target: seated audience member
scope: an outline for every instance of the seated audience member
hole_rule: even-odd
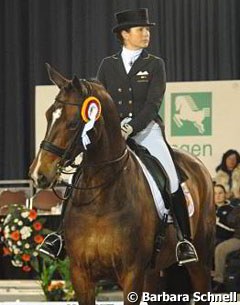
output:
[[[240,208],[239,206],[234,208],[233,209],[229,214],[227,218],[228,224],[235,229],[233,236],[233,237],[218,244],[215,249],[214,259],[215,267],[215,271],[213,279],[213,291],[216,292],[222,292],[225,290],[224,283],[225,268],[227,256],[232,252],[239,250],[240,250]]]
[[[217,166],[215,180],[216,184],[221,184],[224,186],[227,193],[227,198],[229,199],[236,198],[240,198],[240,157],[239,153],[235,150],[230,149],[226,152],[223,155],[221,163]]]
[[[234,229],[229,226],[227,221],[227,217],[229,214],[233,209],[233,208],[230,203],[230,201],[226,199],[226,191],[223,185],[219,184],[215,184],[217,185],[214,185],[214,200],[216,208],[216,243],[214,244],[218,244],[232,237],[233,235]]]

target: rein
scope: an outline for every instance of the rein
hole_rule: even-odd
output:
[[[115,174],[113,179],[109,181],[109,180],[102,183],[101,184],[89,187],[79,187],[74,184],[76,183],[75,181],[71,184],[64,182],[62,182],[63,185],[67,187],[65,194],[67,194],[67,196],[62,198],[58,195],[54,187],[55,183],[52,187],[52,189],[55,194],[59,199],[63,200],[67,200],[70,198],[73,189],[80,190],[84,191],[97,189],[102,188],[99,192],[95,197],[89,201],[81,204],[82,205],[88,205],[94,201],[102,192],[105,189],[114,183],[120,175],[121,173],[124,169],[129,158],[130,154],[128,149],[126,148],[121,156],[113,160],[109,161],[105,161],[97,164],[87,165],[81,165],[80,163],[80,168],[84,168],[93,167],[101,165],[109,165],[120,162],[121,161],[127,156],[127,157],[122,166]],[[76,171],[74,174],[73,180],[75,180],[75,176],[80,172]]]
[[[74,185],[73,184],[72,188],[84,191],[98,189],[100,189],[99,192],[88,201],[84,202],[81,203],[81,206],[87,206],[94,202],[102,193],[104,190],[108,188],[115,183],[120,176],[126,166],[127,163],[130,155],[128,150],[126,149],[124,153],[121,157],[121,158],[116,159],[116,162],[118,162],[122,160],[126,155],[128,157],[125,159],[123,164],[119,170],[115,173],[113,178],[110,180],[106,181],[101,184],[95,186],[89,187],[77,187]],[[110,163],[108,164],[112,164],[114,163]]]
[[[128,149],[126,148],[120,157],[117,158],[109,161],[105,160],[107,161],[104,161],[94,164],[83,165],[85,164],[81,165],[86,168],[89,167],[98,167],[100,165],[110,165],[116,163],[120,161],[124,158],[127,153],[129,153]]]
[[[125,163],[129,158],[129,152],[126,148],[122,155],[120,157],[110,161],[105,161],[100,163],[89,165],[80,165],[81,168],[95,167],[101,165],[110,165],[119,162],[124,159],[124,158],[127,154],[127,157],[122,168],[116,173],[116,175],[120,173],[123,169],[125,165]],[[90,190],[100,188],[108,184],[108,182],[104,182],[101,184],[90,187],[78,187],[72,184],[69,184],[64,182],[64,185],[71,187],[75,189],[82,190]]]

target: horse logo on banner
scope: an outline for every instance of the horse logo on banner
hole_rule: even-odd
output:
[[[205,133],[206,129],[204,123],[205,123],[205,119],[210,117],[211,111],[210,112],[210,107],[204,107],[201,109],[198,107],[195,101],[191,95],[178,95],[175,99],[175,111],[176,111],[173,117],[173,119],[178,128],[180,128],[184,126],[184,122],[191,122],[196,129],[197,129],[198,133],[202,135]]]

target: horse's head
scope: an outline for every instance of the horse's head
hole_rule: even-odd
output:
[[[182,96],[177,96],[175,100],[175,107],[176,111],[180,111],[180,109],[182,105],[184,100]]]
[[[82,152],[86,152],[91,155],[99,151],[98,147],[100,142],[108,143],[109,148],[110,146],[109,139],[119,139],[120,147],[123,143],[120,131],[120,122],[114,104],[104,88],[101,84],[93,81],[79,80],[76,76],[71,80],[66,79],[59,73],[47,64],[48,73],[50,80],[59,87],[60,90],[53,103],[46,112],[47,126],[45,137],[40,146],[40,149],[30,168],[30,176],[33,180],[36,187],[43,188],[51,186],[56,180],[61,172],[61,169],[71,164],[77,155]],[[109,129],[105,127],[109,125]],[[114,147],[111,148],[115,151]]]

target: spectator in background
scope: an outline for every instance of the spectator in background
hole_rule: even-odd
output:
[[[227,193],[227,198],[230,199],[236,198],[240,198],[240,156],[238,152],[236,150],[230,149],[224,153],[222,159],[221,164],[217,166],[215,180],[216,184],[220,184],[223,185]]]
[[[219,184],[215,184],[217,185],[214,185],[214,200],[216,208],[216,245],[232,237],[233,235],[234,229],[229,226],[227,221],[227,217],[229,214],[233,209],[233,208],[230,203],[230,201],[226,199],[226,191],[223,185]]]
[[[228,224],[235,229],[233,237],[217,245],[215,249],[214,259],[215,265],[215,273],[213,279],[213,291],[216,292],[221,292],[225,291],[224,282],[225,268],[227,256],[232,252],[239,250],[240,250],[240,208],[239,206],[234,208],[233,209],[229,214],[227,218]]]

